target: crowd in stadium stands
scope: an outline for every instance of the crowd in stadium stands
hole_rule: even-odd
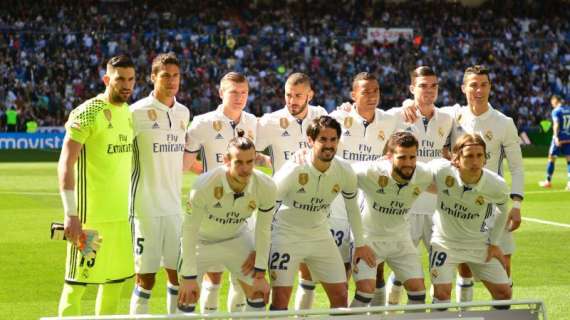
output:
[[[183,79],[178,100],[190,107],[193,115],[211,110],[219,104],[216,85],[223,74],[232,69],[248,75],[250,86],[248,110],[257,115],[282,107],[284,78],[293,71],[302,71],[311,76],[315,90],[313,102],[330,110],[349,98],[351,78],[360,71],[370,71],[380,76],[383,109],[398,105],[408,96],[409,70],[418,65],[431,65],[440,75],[439,106],[465,102],[460,87],[464,68],[474,64],[485,64],[492,70],[493,86],[491,104],[515,119],[520,131],[535,125],[550,115],[549,96],[555,93],[570,98],[570,3],[562,1],[527,1],[522,5],[516,0],[488,1],[478,8],[470,8],[444,1],[411,1],[397,4],[378,1],[244,1],[62,1],[4,0],[0,13],[0,131],[6,131],[7,115],[17,111],[18,128],[23,131],[26,120],[36,119],[40,126],[63,125],[70,110],[86,99],[103,90],[102,77],[105,60],[119,53],[131,54],[137,64],[137,84],[132,99],[137,100],[149,93],[151,86],[149,79],[150,61],[159,52],[175,51],[183,62]],[[368,27],[394,27],[413,28],[414,39],[388,43],[363,43]]]

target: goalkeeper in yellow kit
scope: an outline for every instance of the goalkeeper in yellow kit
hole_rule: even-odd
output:
[[[128,200],[132,155],[132,122],[127,103],[135,83],[135,73],[133,61],[126,56],[117,56],[110,59],[106,67],[106,73],[103,78],[106,88],[105,92],[85,102],[73,110],[66,125],[66,134],[58,165],[58,178],[65,215],[65,236],[71,241],[68,243],[64,286],[58,310],[59,316],[77,315],[81,313],[81,300],[87,284],[98,284],[99,288],[96,301],[96,315],[116,313],[124,280],[134,276],[131,233],[128,217]],[[85,257],[80,249],[83,230],[96,230],[103,241],[100,248]]]

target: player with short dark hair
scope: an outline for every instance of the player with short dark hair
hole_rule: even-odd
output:
[[[363,307],[370,304],[375,294],[377,268],[376,264],[386,262],[401,281],[408,292],[408,304],[425,304],[425,289],[423,273],[420,257],[410,235],[410,227],[407,216],[412,204],[433,181],[431,171],[427,165],[420,163],[416,163],[418,146],[418,141],[411,132],[396,132],[387,140],[385,152],[387,160],[354,163],[353,167],[358,177],[358,186],[363,192],[364,205],[362,211],[364,231],[364,236],[372,248],[376,258],[376,263],[372,268],[361,262],[355,266],[354,277],[357,288],[351,307]]]
[[[130,304],[130,314],[148,314],[148,304],[155,281],[155,276],[161,266],[165,268],[168,277],[166,295],[167,314],[175,313],[177,309],[178,279],[176,270],[181,232],[182,216],[182,203],[180,194],[182,186],[183,159],[187,128],[190,116],[188,108],[177,101],[176,96],[179,90],[181,77],[179,61],[174,53],[164,53],[156,56],[152,63],[151,80],[155,88],[149,95],[130,106],[133,118],[134,136],[133,165],[130,198],[130,214],[133,225],[136,281]]]
[[[96,315],[114,314],[117,309],[124,280],[133,276],[133,264],[131,230],[128,218],[128,201],[132,154],[132,120],[127,103],[135,84],[135,71],[133,61],[127,56],[122,55],[111,58],[108,62],[103,80],[106,88],[105,92],[85,102],[73,110],[66,125],[66,133],[58,165],[59,184],[65,215],[65,234],[68,240],[65,282],[58,310],[59,316],[81,315],[81,299],[88,284],[99,284],[95,310]],[[95,230],[105,241],[100,248],[87,256],[80,247],[86,236],[83,230]]]
[[[323,286],[329,299],[331,308],[347,307],[347,282],[342,257],[329,230],[328,219],[330,205],[335,198],[342,194],[355,240],[354,259],[363,259],[372,266],[374,259],[371,249],[366,246],[362,236],[362,224],[357,199],[356,176],[347,162],[335,156],[341,132],[341,126],[336,120],[328,116],[322,116],[313,120],[307,129],[307,135],[312,151],[305,156],[304,165],[289,161],[275,174],[274,179],[277,185],[277,198],[281,203],[274,220],[272,235],[272,243],[269,268],[271,277],[272,293],[271,310],[287,310],[295,275],[301,262],[305,263]]]

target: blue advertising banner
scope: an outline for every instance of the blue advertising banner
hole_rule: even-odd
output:
[[[32,133],[34,134],[26,133],[0,133],[0,149],[60,149],[62,146],[65,133]]]

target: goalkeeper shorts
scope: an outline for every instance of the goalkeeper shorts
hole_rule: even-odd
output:
[[[84,229],[98,230],[99,236],[102,240],[100,247],[93,256],[84,257],[81,253],[75,246],[68,242],[66,263],[65,280],[69,282],[91,284],[102,284],[130,278],[134,275],[134,265],[131,224],[127,221],[120,221],[116,222],[108,222],[83,225]]]

